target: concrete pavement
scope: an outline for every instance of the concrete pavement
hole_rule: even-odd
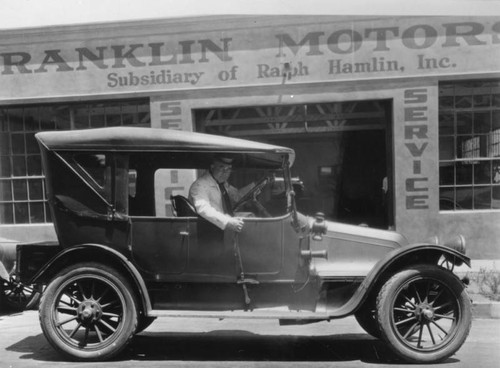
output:
[[[402,362],[381,342],[364,333],[352,316],[344,319],[301,326],[279,326],[275,320],[228,320],[185,318],[165,318],[156,320],[150,328],[135,337],[124,353],[112,361],[96,363],[76,363],[66,361],[52,349],[41,332],[36,311],[28,311],[23,313],[8,315],[0,315],[0,368],[15,368],[51,367],[80,368],[94,367],[119,368],[156,367],[265,368],[375,367],[425,367],[421,365],[409,365]],[[470,335],[462,348],[453,356],[443,363],[442,367],[467,368],[494,368],[500,360],[500,320],[474,319]]]

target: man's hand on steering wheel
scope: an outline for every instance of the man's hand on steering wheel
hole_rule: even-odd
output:
[[[264,176],[256,183],[254,187],[247,192],[234,206],[233,209],[235,211],[245,203],[251,200],[256,201],[257,201],[257,197],[265,186],[272,181],[273,178],[269,176]]]

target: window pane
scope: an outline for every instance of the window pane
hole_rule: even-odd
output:
[[[7,109],[0,109],[0,131],[5,132],[9,130],[8,123]]]
[[[26,165],[25,156],[14,156],[12,157],[13,169],[13,175],[16,176],[26,176],[27,172],[26,169]]]
[[[480,138],[472,136],[457,136],[457,147],[456,158],[475,158],[480,157]]]
[[[491,186],[481,187],[483,186],[479,187],[475,187],[474,190],[474,209],[491,209]]]
[[[500,161],[496,160],[492,162],[492,182],[496,184],[500,184]]]
[[[455,192],[453,187],[446,187],[444,188],[440,188],[440,210],[453,210],[457,209],[456,207],[455,196]]]
[[[28,198],[27,189],[27,185],[25,180],[15,180],[13,181],[14,193],[14,200],[27,200]]]
[[[21,108],[9,108],[8,111],[9,129],[11,132],[22,131],[24,130],[23,117],[23,109]]]
[[[474,165],[474,184],[491,184],[492,180],[491,169],[491,162],[489,161],[481,161],[477,163],[479,164]]]
[[[455,141],[453,136],[450,137],[448,136],[444,137],[440,137],[439,142],[439,159],[442,160],[452,160],[456,158],[455,146],[454,141]]]
[[[40,121],[40,130],[56,130],[56,120],[63,118],[67,119],[69,116],[65,110],[61,108],[57,109],[50,106],[46,107],[39,107]]]
[[[11,138],[12,140],[12,152],[15,154],[23,154],[26,152],[25,149],[25,145],[24,134],[12,134]]]
[[[453,96],[443,96],[439,98],[439,108],[442,109],[446,109],[453,108],[454,99]]]
[[[26,137],[27,153],[30,154],[38,154],[40,153],[38,144],[35,138],[34,133],[29,133],[25,135],[27,136]]]
[[[12,192],[11,181],[9,180],[1,180],[0,183],[0,201],[10,201],[13,199],[12,196]]]
[[[440,173],[439,171],[440,179],[440,185],[454,185],[455,181],[455,171],[454,169],[455,165],[454,163],[450,163],[446,162],[448,163],[441,163],[440,166]]]
[[[459,187],[456,191],[456,206],[462,209],[472,209],[473,207],[473,191],[472,187]]]
[[[452,113],[441,113],[443,114],[439,114],[439,134],[442,135],[451,135],[455,133],[454,124],[454,114]]]
[[[500,94],[494,94],[492,97],[492,103],[493,107],[498,107],[496,108],[500,107]]]
[[[0,154],[3,155],[7,155],[11,153],[11,151],[10,146],[11,148],[10,141],[10,135],[7,133],[0,133]]]
[[[40,223],[44,222],[44,210],[43,203],[41,202],[35,202],[30,204],[30,217],[31,223]]]
[[[120,106],[109,106],[105,108],[106,114],[107,127],[108,126],[121,126],[122,124],[121,115],[121,111]]]
[[[455,108],[468,108],[472,107],[472,96],[456,96],[455,99]]]
[[[0,156],[0,177],[11,177],[12,174],[10,160],[9,156]]]
[[[32,108],[25,107],[24,110],[24,119],[25,131],[37,131],[40,129],[39,118],[39,108],[37,107],[30,107]]]
[[[92,128],[95,128],[102,127],[106,126],[106,121],[105,110],[103,106],[96,106],[90,109],[90,124]]]
[[[9,203],[0,203],[0,223],[5,224],[12,224],[14,223],[13,214],[13,205]]]
[[[500,186],[493,186],[492,189],[492,209],[500,209]]]
[[[456,168],[456,184],[459,185],[468,184],[472,184],[472,169],[473,165],[471,164],[458,163],[457,167]]]
[[[491,95],[487,94],[485,95],[478,95],[474,96],[473,100],[474,104],[474,107],[490,107],[491,101]]]
[[[123,106],[122,107],[122,122],[124,126],[126,125],[130,125],[137,124],[138,122],[138,114],[137,105],[135,104],[127,104]]]
[[[23,223],[30,223],[29,220],[29,214],[28,203],[14,203],[14,208],[15,222],[16,224]]]
[[[490,111],[486,112],[474,112],[474,132],[479,133],[487,133],[491,131],[491,115]]]
[[[72,112],[72,116],[74,120],[74,125],[75,129],[87,129],[90,127],[89,114],[89,109],[87,105],[82,105],[84,106],[79,106],[71,109]]]
[[[457,133],[460,134],[468,134],[472,133],[472,113],[468,112],[459,112],[461,113],[457,113]]]
[[[43,189],[42,180],[40,179],[38,180],[29,180],[29,199],[32,200],[42,200],[43,198]]]
[[[39,155],[29,155],[27,158],[28,175],[30,176],[41,175],[42,173],[41,160],[41,156]]]
[[[493,111],[492,116],[492,130],[494,131],[498,129],[500,129],[500,111]]]

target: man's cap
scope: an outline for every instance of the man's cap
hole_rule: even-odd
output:
[[[215,155],[213,158],[214,163],[215,161],[220,162],[227,165],[231,165],[233,163],[234,159],[233,157],[226,155]]]

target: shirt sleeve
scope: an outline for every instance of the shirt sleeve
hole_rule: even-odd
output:
[[[203,217],[215,225],[223,230],[225,229],[231,217],[221,212],[211,205],[210,200],[210,190],[216,190],[216,188],[212,188],[205,185],[199,182],[194,182],[190,189],[189,195],[199,215]]]

